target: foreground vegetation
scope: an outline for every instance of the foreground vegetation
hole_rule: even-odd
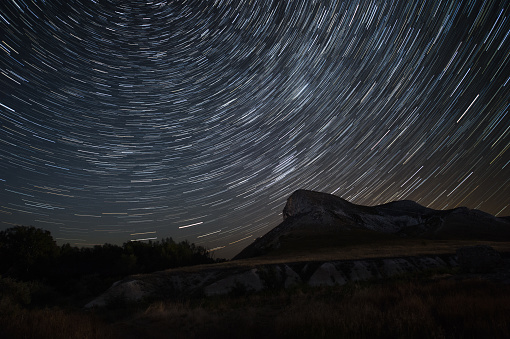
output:
[[[98,274],[103,277],[122,276],[132,274],[145,273],[177,267],[194,265],[214,262],[209,253],[204,247],[197,246],[186,241],[176,243],[170,237],[161,241],[137,242],[126,242],[121,246],[109,244],[97,245],[91,248],[83,248],[73,247],[68,244],[58,247],[49,231],[33,227],[17,226],[0,232],[0,274],[23,280],[40,280],[63,279],[70,277],[79,277],[90,274]]]
[[[211,338],[368,338],[510,338],[510,285],[478,279],[456,280],[452,278],[410,277],[395,280],[363,283],[352,283],[342,286],[323,288],[297,287],[293,289],[242,295],[241,293],[221,297],[158,301],[142,305],[118,305],[92,311],[58,308],[33,309],[16,306],[14,301],[2,297],[0,305],[0,337],[8,338]]]
[[[153,300],[135,304],[114,300],[104,309],[83,310],[83,305],[106,290],[112,283],[126,275],[191,264],[215,262],[204,249],[185,242],[177,244],[170,239],[154,243],[127,243],[121,246],[107,244],[89,249],[79,249],[65,245],[58,248],[48,232],[30,227],[23,227],[0,232],[0,338],[229,338],[493,338],[510,338],[510,285],[455,271],[432,272],[406,275],[393,279],[347,284],[343,286],[316,288],[303,285],[287,290],[279,289],[250,294],[240,287],[227,296]],[[358,243],[354,246],[352,240],[328,253],[323,252],[324,258],[349,259],[360,257],[392,256],[424,251],[441,253],[454,247],[451,242],[439,243],[412,239],[407,243],[389,243],[378,238],[376,242]],[[227,262],[216,267],[267,263],[271,260],[296,260],[295,253],[290,256],[271,256],[253,259],[256,261]],[[378,248],[383,252],[369,252]],[[193,266],[197,271],[205,267]],[[502,249],[509,244],[501,243]]]
[[[186,241],[177,243],[170,238],[154,242],[128,242],[120,246],[110,244],[98,245],[91,248],[79,248],[65,244],[59,248],[49,231],[29,226],[18,226],[0,231],[0,338],[105,338],[114,337],[110,327],[98,319],[81,311],[83,304],[104,291],[114,282],[132,274],[147,273],[171,268],[211,263],[215,262],[205,248],[191,244]]]
[[[449,281],[422,282],[402,280],[382,283],[350,284],[342,287],[322,288],[299,288],[292,291],[281,291],[275,294],[262,294],[240,297],[221,298],[196,302],[159,302],[151,305],[142,313],[138,314],[130,324],[132,330],[143,330],[145,324],[151,324],[155,338],[163,338],[163,333],[174,333],[179,337],[231,337],[339,338],[465,338],[474,337],[508,338],[510,334],[510,287],[478,280],[461,282]]]
[[[68,244],[58,247],[50,232],[35,227],[17,226],[0,232],[0,296],[5,302],[5,296],[15,300],[18,305],[30,307],[48,307],[66,305],[80,305],[108,289],[114,282],[128,275],[152,272],[165,269],[211,263],[215,262],[205,248],[191,244],[186,241],[177,243],[170,238],[155,242],[127,242],[120,246],[110,244],[98,245],[91,248],[83,248],[73,247]]]

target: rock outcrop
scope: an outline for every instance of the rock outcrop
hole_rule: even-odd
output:
[[[383,205],[371,206],[356,205],[334,195],[306,190],[298,190],[289,197],[283,211],[283,222],[263,236],[257,239],[237,255],[233,259],[244,259],[266,254],[281,246],[280,238],[294,231],[307,228],[316,233],[334,232],[340,230],[365,230],[404,237],[418,237],[442,239],[510,240],[510,223],[507,218],[498,218],[484,212],[463,207],[450,210],[434,210],[408,200],[391,202]]]
[[[502,261],[501,254],[488,245],[478,245],[476,246],[470,246],[459,248],[456,252],[460,268],[464,271],[474,273],[485,273],[494,271],[499,266]]]
[[[261,265],[250,268],[246,267],[206,269],[198,272],[185,272],[177,270],[162,271],[128,278],[116,283],[102,295],[87,304],[86,308],[106,306],[110,303],[117,302],[121,299],[125,302],[134,302],[145,300],[198,295],[213,296],[234,293],[244,293],[255,292],[267,289],[289,288],[296,285],[305,284],[312,286],[324,286],[343,285],[349,282],[365,281],[373,279],[383,279],[409,273],[428,270],[448,269],[457,266],[457,261],[455,255],[428,256],[397,258],[389,258],[319,262],[303,262]]]
[[[331,222],[336,218],[346,217],[349,219],[353,213],[359,213],[358,206],[351,203],[341,198],[334,195],[311,191],[303,190],[296,190],[287,200],[287,202],[283,210],[283,219],[311,216],[315,220],[321,221],[323,223]]]

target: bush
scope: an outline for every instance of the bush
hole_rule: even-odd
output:
[[[0,294],[1,298],[5,303],[7,300],[10,302],[21,305],[29,305],[32,300],[32,295],[34,288],[34,283],[21,282],[14,279],[8,277],[4,278],[0,276]]]

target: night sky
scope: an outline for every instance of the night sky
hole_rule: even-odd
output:
[[[304,0],[282,1],[203,1],[1,0],[0,5],[0,229],[6,229],[16,224],[31,225],[49,230],[58,242],[79,246],[171,237],[177,241],[187,240],[214,250],[215,257],[230,257],[281,222],[281,212],[290,193],[300,188],[332,193],[357,204],[374,205],[407,198],[437,210],[465,206],[501,216],[510,214],[510,1],[322,1]]]

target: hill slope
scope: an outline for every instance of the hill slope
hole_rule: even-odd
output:
[[[375,206],[356,205],[335,195],[305,190],[298,190],[289,197],[283,211],[283,222],[248,246],[232,259],[244,259],[267,254],[277,250],[296,251],[324,247],[332,247],[360,243],[388,241],[405,238],[479,240],[510,241],[510,223],[508,218],[498,218],[484,212],[463,207],[450,210],[436,210],[425,207],[413,201],[397,201]]]

